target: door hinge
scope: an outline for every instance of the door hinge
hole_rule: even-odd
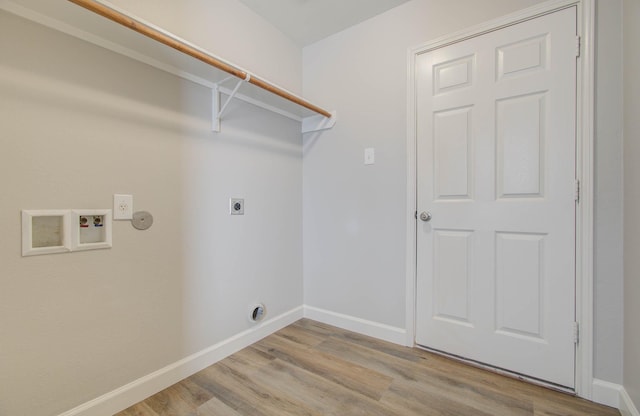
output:
[[[576,36],[576,47],[575,54],[576,52],[576,57],[580,57],[581,55],[581,38],[580,36]]]
[[[575,181],[575,189],[574,198],[576,202],[579,202],[580,200],[580,192],[581,190],[580,185],[580,181],[581,180],[577,179]]]
[[[578,344],[579,342],[579,323],[577,322],[573,322],[573,340],[575,344]]]

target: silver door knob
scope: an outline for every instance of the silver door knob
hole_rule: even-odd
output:
[[[432,218],[432,217],[431,213],[427,212],[422,212],[420,215],[420,219],[425,222],[429,222]]]

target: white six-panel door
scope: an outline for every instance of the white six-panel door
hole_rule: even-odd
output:
[[[417,260],[416,342],[420,345],[570,388],[574,387],[575,349],[573,331],[575,316],[575,203],[576,89],[576,8],[572,7],[421,54],[416,60],[418,173],[417,212],[432,215],[429,221],[417,220]]]

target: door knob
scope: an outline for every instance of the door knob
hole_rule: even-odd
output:
[[[420,215],[420,219],[425,222],[429,222],[432,218],[432,217],[431,213],[427,212],[422,212]]]

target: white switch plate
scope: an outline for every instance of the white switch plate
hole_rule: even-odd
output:
[[[375,148],[366,148],[364,152],[364,164],[367,165],[371,165],[375,163]]]
[[[113,220],[131,220],[133,217],[133,196],[124,194],[114,194]]]

